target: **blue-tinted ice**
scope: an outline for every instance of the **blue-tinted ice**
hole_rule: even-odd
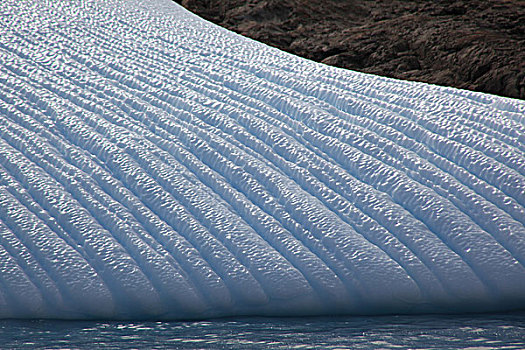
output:
[[[525,308],[525,102],[490,95],[379,77],[333,68],[296,57],[226,31],[190,14],[170,0],[56,0],[52,1],[6,0],[0,2],[0,318],[194,318],[233,315],[303,315],[491,311]]]

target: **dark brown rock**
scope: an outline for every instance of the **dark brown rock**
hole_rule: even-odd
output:
[[[525,99],[525,0],[439,0],[435,1],[397,0],[213,0],[183,0],[178,2],[190,10],[207,19],[237,32],[281,49],[313,60],[336,66],[397,78],[421,81]]]

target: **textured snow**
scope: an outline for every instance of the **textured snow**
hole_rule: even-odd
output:
[[[157,318],[172,319],[236,315],[354,314],[483,311],[525,308],[525,101],[345,71],[304,60],[231,33],[189,13],[170,0],[4,0],[0,2],[0,318]]]

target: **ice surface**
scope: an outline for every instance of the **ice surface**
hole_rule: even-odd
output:
[[[67,0],[35,1],[5,0],[0,2],[0,317],[99,318],[154,318],[173,319],[236,315],[356,314],[483,311],[525,308],[525,102],[483,94],[356,73],[307,61],[239,36],[197,18],[169,0]]]

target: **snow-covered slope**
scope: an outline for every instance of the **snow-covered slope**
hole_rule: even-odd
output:
[[[181,318],[229,315],[290,315],[340,313],[439,312],[499,310],[525,308],[525,102],[494,96],[360,74],[313,63],[248,40],[203,21],[169,0],[4,0],[0,2],[0,317],[111,318]]]

